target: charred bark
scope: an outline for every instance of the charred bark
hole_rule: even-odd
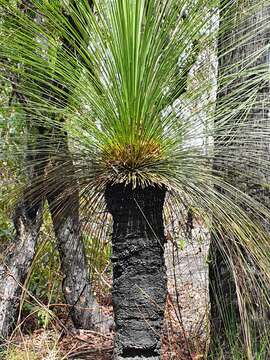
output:
[[[143,359],[160,360],[161,336],[167,292],[166,271],[164,256],[164,246],[163,207],[166,190],[157,186],[139,187],[133,190],[131,185],[117,184],[111,184],[106,187],[105,196],[108,209],[113,217],[113,231],[112,240],[113,252],[112,256],[113,272],[113,290],[112,294],[116,331],[114,353],[114,359],[119,360],[126,359]]]
[[[10,335],[16,323],[17,319],[19,305],[24,283],[26,278],[35,253],[35,248],[42,220],[42,205],[40,201],[34,206],[29,204],[27,200],[18,204],[14,216],[14,224],[16,232],[14,240],[5,252],[3,260],[0,265],[0,342]]]

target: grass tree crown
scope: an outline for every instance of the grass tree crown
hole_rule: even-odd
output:
[[[212,17],[214,2],[199,1],[188,6],[185,1],[165,1],[127,0],[102,2],[98,1],[66,2],[62,1],[22,3],[19,9],[8,2],[4,2],[6,17],[3,30],[7,35],[2,41],[5,66],[16,73],[16,91],[29,99],[26,107],[37,125],[50,131],[44,133],[43,139],[46,147],[46,133],[51,133],[53,128],[59,128],[67,132],[74,158],[83,177],[89,175],[89,181],[103,184],[110,181],[138,184],[160,183],[172,186],[181,176],[185,179],[185,171],[190,172],[189,162],[195,162],[200,152],[196,147],[187,145],[193,130],[188,122],[176,117],[174,111],[170,108],[178,97],[186,91],[188,74],[196,59],[201,45],[200,38],[206,38],[205,19]],[[53,131],[55,137],[62,132]],[[206,18],[201,15],[202,10],[205,14]],[[13,39],[11,46],[10,35]]]

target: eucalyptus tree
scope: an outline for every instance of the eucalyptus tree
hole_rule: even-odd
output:
[[[269,34],[270,3],[266,1],[226,1],[221,1],[220,26],[218,41],[219,64],[218,81],[218,97],[215,123],[217,127],[227,117],[227,121],[232,131],[233,136],[215,133],[215,146],[217,155],[214,159],[214,171],[222,174],[223,178],[238,190],[243,192],[262,205],[269,208],[269,123],[269,50],[270,38]],[[268,281],[264,285],[263,274],[258,274],[262,269],[257,268],[257,263],[250,254],[250,250],[245,245],[235,251],[232,244],[226,252],[225,245],[229,236],[225,227],[213,234],[210,249],[210,287],[211,315],[210,319],[211,341],[209,358],[214,359],[220,358],[231,359],[239,352],[244,353],[247,358],[254,359],[256,355],[264,359],[269,358],[269,333],[270,329],[269,314],[269,296],[270,290]],[[259,221],[268,234],[270,230],[268,218]],[[246,211],[253,217],[252,210],[246,203]],[[249,283],[245,278],[250,275]],[[227,190],[218,188],[223,193]],[[256,239],[255,233],[250,235]],[[228,257],[228,251],[233,254]],[[240,201],[235,197],[234,202]]]
[[[72,193],[74,181],[79,183],[81,211],[89,216],[87,227],[91,226],[92,217],[97,212],[113,222],[112,245],[113,285],[112,293],[116,332],[114,354],[114,359],[160,359],[162,327],[166,300],[166,272],[164,260],[164,248],[165,244],[163,210],[167,206],[172,211],[180,215],[183,204],[195,204],[200,210],[209,226],[213,222],[215,230],[226,227],[230,229],[231,243],[219,242],[225,250],[232,245],[233,251],[228,253],[228,260],[244,245],[257,267],[265,270],[265,283],[269,283],[269,260],[266,254],[270,246],[259,222],[260,216],[269,217],[267,209],[243,192],[237,191],[239,201],[235,201],[236,189],[218,173],[212,173],[212,162],[213,150],[207,151],[194,139],[199,135],[196,114],[187,119],[177,117],[170,109],[174,101],[187,89],[189,72],[202,41],[206,41],[209,34],[205,29],[205,24],[217,11],[216,1],[197,0],[192,2],[173,0],[129,0],[95,1],[93,11],[87,1],[73,3],[55,0],[51,1],[33,1],[37,13],[45,14],[46,22],[39,23],[15,11],[16,21],[9,24],[8,33],[12,34],[12,41],[6,36],[0,41],[5,57],[21,61],[28,68],[27,77],[30,82],[38,78],[39,87],[23,86],[21,92],[30,96],[32,100],[31,107],[40,113],[38,121],[44,127],[52,126],[61,130],[54,133],[61,138],[66,131],[72,163],[64,160],[64,175]],[[236,130],[222,115],[217,125],[209,130],[209,136],[231,136]],[[53,182],[63,175],[58,160],[47,169],[49,179]],[[65,151],[59,151],[50,145],[50,137],[44,136],[42,140],[50,147],[50,153],[60,160],[65,158]],[[72,213],[72,205],[64,201],[61,194],[56,194],[54,201]],[[69,88],[75,89],[66,106],[59,105],[59,98],[67,93]],[[198,89],[194,89],[193,98],[207,90],[203,82]],[[63,41],[67,41],[79,56],[61,46]],[[63,14],[63,6],[76,26],[71,26]],[[6,2],[5,11],[14,13],[14,9]],[[42,96],[43,85],[51,96]],[[253,210],[252,218],[246,210],[247,206]],[[227,156],[216,151],[215,158]],[[216,186],[227,190],[222,195]],[[65,118],[64,124],[59,125],[59,118]],[[35,192],[42,191],[36,182]],[[34,40],[44,37],[47,42]],[[48,82],[53,73],[54,82]],[[248,272],[248,280],[253,277]]]
[[[79,194],[76,181],[71,179],[65,172],[66,167],[70,172],[74,171],[73,166],[67,143],[66,132],[61,128],[65,118],[54,119],[58,127],[39,122],[39,111],[32,107],[32,94],[23,92],[21,88],[30,86],[33,93],[39,88],[40,96],[47,99],[53,97],[60,107],[65,107],[72,89],[66,89],[65,94],[54,93],[53,88],[49,88],[44,84],[40,84],[37,78],[31,80],[31,85],[27,78],[29,73],[36,71],[35,66],[23,69],[25,63],[18,59],[10,59],[6,57],[4,61],[4,68],[11,85],[9,104],[15,103],[19,105],[26,118],[27,136],[28,137],[26,163],[27,183],[22,196],[17,205],[14,214],[14,222],[16,234],[13,242],[7,246],[0,269],[0,279],[2,298],[0,302],[0,333],[2,338],[10,334],[15,324],[19,302],[23,289],[23,285],[33,260],[42,219],[42,215],[44,203],[47,199],[56,236],[60,257],[63,276],[63,292],[66,300],[70,307],[70,314],[75,326],[79,328],[104,328],[107,324],[100,324],[104,320],[94,297],[86,262],[84,244],[80,233],[79,216]],[[39,24],[46,20],[42,14],[36,12],[34,4],[30,1],[23,1],[15,5],[20,13],[26,18],[30,18]],[[54,173],[56,168],[61,172],[61,176],[46,176],[46,170],[52,161],[54,165]],[[53,74],[46,74],[48,82],[61,89],[66,86],[62,83],[54,83]],[[66,51],[73,51],[76,57],[76,53],[66,41],[62,41],[60,46]],[[7,14],[3,17],[3,21],[12,21],[16,24],[17,18],[12,14]],[[64,14],[70,26],[76,26],[68,14]],[[36,34],[36,40],[43,41],[46,45],[46,39]],[[16,73],[12,72],[11,67],[22,68]],[[53,118],[55,114],[51,113],[47,116]],[[51,148],[55,149],[52,157]],[[56,155],[61,152],[61,159]],[[39,188],[39,194],[35,189]],[[69,191],[72,186],[73,192]],[[47,56],[45,51],[43,56]],[[22,76],[22,71],[26,72]]]
[[[67,302],[71,307],[70,314],[74,324],[78,328],[82,328],[86,329],[93,328],[97,330],[108,330],[108,322],[102,314],[94,295],[93,281],[91,272],[87,265],[85,250],[80,226],[79,207],[79,190],[75,175],[75,170],[72,157],[70,153],[68,144],[67,133],[64,128],[65,116],[57,115],[52,113],[48,116],[54,121],[47,123],[45,145],[48,157],[48,162],[52,163],[51,168],[44,182],[46,189],[46,196],[51,214],[58,247],[60,253],[61,267],[64,279],[62,286],[64,295]],[[66,84],[64,79],[55,79],[53,72],[47,80],[52,86],[45,86],[45,97],[52,98],[56,102],[59,109],[63,109],[67,106],[74,89]],[[83,39],[84,32],[79,28],[67,9],[62,9],[62,17],[64,15],[67,26],[72,28],[76,32],[78,47],[83,47],[84,42],[87,42],[87,38]],[[58,43],[58,48],[55,55],[57,58],[59,52],[70,52],[75,59],[81,56],[76,48],[65,37],[61,37],[56,40]],[[92,8],[92,1],[88,0],[89,7]],[[73,6],[76,8],[76,1]],[[50,45],[47,50],[50,51]]]

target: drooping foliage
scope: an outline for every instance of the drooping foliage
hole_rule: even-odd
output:
[[[269,220],[269,212],[266,206],[228,181],[227,173],[212,168],[213,159],[224,164],[238,158],[237,149],[242,140],[242,128],[250,145],[250,159],[252,165],[244,176],[245,181],[251,180],[261,167],[270,168],[267,159],[257,161],[259,151],[257,139],[269,141],[269,126],[252,129],[244,117],[254,103],[256,94],[269,76],[269,68],[246,67],[245,81],[236,87],[235,92],[223,95],[222,105],[214,112],[215,95],[206,102],[203,94],[217,89],[215,81],[195,81],[197,68],[194,64],[200,57],[202,62],[210,61],[204,51],[209,46],[213,46],[217,37],[218,1],[195,0],[191,2],[183,0],[138,0],[86,1],[32,1],[30,11],[21,11],[27,4],[21,1],[19,10],[16,3],[1,0],[1,5],[4,15],[1,21],[1,76],[7,80],[22,99],[27,99],[27,112],[34,127],[27,140],[29,146],[22,145],[18,151],[32,159],[36,149],[36,128],[43,128],[42,145],[39,150],[46,154],[45,171],[29,190],[29,196],[37,202],[43,194],[42,184],[45,176],[49,189],[64,173],[65,181],[69,180],[71,193],[79,186],[81,197],[81,213],[86,214],[91,224],[91,215],[105,209],[103,194],[107,184],[116,183],[130,184],[134,187],[155,184],[168,190],[167,205],[180,214],[184,206],[197,206],[210,231],[219,234],[226,228],[226,241],[220,245],[236,280],[247,293],[237,293],[242,310],[242,326],[245,330],[244,342],[250,346],[249,338],[252,334],[248,318],[250,293],[251,283],[265,304],[269,304],[269,237],[261,223]],[[229,85],[239,75],[235,70],[219,77],[218,92]],[[75,170],[70,170],[66,152],[55,146],[66,135]],[[256,276],[243,256],[243,247],[259,271]],[[253,35],[246,30],[237,40],[235,46]],[[91,231],[102,238],[102,228],[96,223]],[[240,277],[237,265],[236,258],[240,258],[243,271]],[[241,61],[247,65],[254,60],[252,56]],[[247,9],[251,15],[260,2]],[[226,31],[226,23],[222,23],[219,32]],[[223,139],[215,146],[213,138]],[[230,66],[238,68],[239,62]],[[225,150],[230,142],[230,152]],[[245,92],[245,98],[239,97]],[[261,55],[255,52],[254,57]],[[234,143],[236,151],[232,151]]]

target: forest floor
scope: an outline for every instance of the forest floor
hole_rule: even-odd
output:
[[[178,244],[169,239],[167,244],[166,255],[168,283],[168,297],[162,344],[162,360],[198,360],[204,358],[207,336],[208,289],[207,284],[207,264],[206,260],[208,248],[207,234],[200,228],[196,229],[196,241],[190,241],[180,248]],[[31,317],[24,319],[24,324],[12,339],[8,352],[3,360],[62,360],[66,359],[89,360],[108,360],[112,358],[113,338],[113,330],[104,333],[82,330],[74,330],[68,322],[63,328],[63,320],[66,315],[63,309],[55,321],[51,321],[47,329],[31,326]],[[111,299],[109,295],[100,294],[102,312],[112,319],[112,312]]]

